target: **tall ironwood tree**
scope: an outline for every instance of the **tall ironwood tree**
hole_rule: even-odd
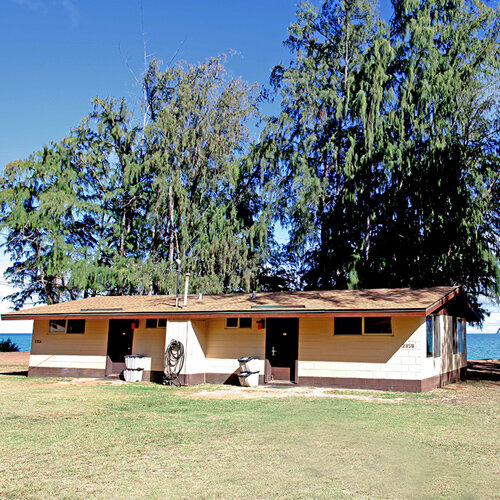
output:
[[[259,214],[258,181],[258,170],[243,159],[249,144],[248,120],[257,114],[257,88],[229,75],[225,69],[223,59],[219,57],[197,66],[177,67],[161,71],[156,60],[150,64],[144,81],[146,93],[145,111],[148,117],[144,144],[145,168],[151,179],[148,214],[150,231],[148,242],[148,257],[153,267],[164,271],[155,275],[152,284],[155,289],[173,289],[175,259],[180,259],[184,269],[191,271],[193,290],[216,292],[249,290],[255,279],[266,245],[268,222]]]
[[[259,147],[264,167],[270,170],[268,188],[271,199],[278,192],[281,222],[290,226],[289,256],[303,275],[305,286],[315,288],[343,288],[357,285],[360,261],[368,262],[372,221],[378,207],[380,194],[384,180],[384,168],[380,158],[379,146],[384,140],[383,130],[380,124],[386,102],[387,67],[392,56],[392,50],[387,39],[387,29],[376,17],[374,2],[350,1],[339,4],[328,0],[319,11],[307,3],[299,9],[296,22],[290,26],[287,43],[295,58],[288,67],[278,66],[273,70],[272,83],[281,96],[282,113],[268,123]]]
[[[446,1],[411,0],[394,2],[394,16],[389,26],[376,17],[375,3],[356,0],[326,1],[319,10],[306,3],[298,11],[297,21],[290,28],[287,43],[295,57],[288,67],[276,66],[272,80],[282,99],[282,113],[269,121],[258,149],[264,166],[271,174],[268,193],[276,194],[282,223],[288,223],[292,233],[288,250],[303,278],[303,286],[313,288],[420,286],[460,283],[476,300],[479,294],[499,297],[498,234],[498,205],[494,197],[498,182],[498,123],[494,119],[498,104],[494,92],[498,87],[499,12],[479,2],[462,0]]]
[[[20,307],[31,300],[42,297],[44,302],[51,303],[78,297],[78,291],[69,284],[71,269],[76,261],[75,249],[86,236],[80,225],[75,222],[75,212],[79,207],[75,191],[75,173],[69,166],[72,156],[72,149],[66,143],[49,145],[25,161],[18,161],[8,164],[5,168],[0,190],[0,205],[2,209],[0,220],[1,226],[6,238],[4,247],[14,263],[5,271],[6,278],[21,290],[10,296],[15,306]]]
[[[183,271],[192,273],[192,291],[215,292],[249,291],[256,282],[259,267],[266,254],[269,219],[260,213],[259,169],[244,158],[249,144],[248,120],[256,114],[257,88],[229,75],[225,70],[223,58],[219,57],[198,65],[161,69],[158,61],[151,62],[144,76],[144,112],[147,119],[137,126],[124,100],[94,99],[94,111],[61,144],[54,144],[24,161],[8,165],[0,182],[1,228],[6,236],[5,248],[13,262],[6,275],[22,291],[11,296],[17,308],[29,301],[47,303],[99,294],[163,293],[175,291],[177,259],[181,259]]]
[[[390,67],[390,84],[395,96],[384,127],[388,138],[396,147],[383,152],[389,180],[377,252],[373,257],[387,282],[415,286],[449,283],[462,284],[475,300],[481,294],[497,299],[500,291],[498,204],[492,195],[499,178],[499,128],[495,116],[498,112],[498,86],[500,82],[499,37],[500,10],[491,8],[479,1],[420,1],[393,2],[395,12],[391,25],[391,41],[395,55]]]

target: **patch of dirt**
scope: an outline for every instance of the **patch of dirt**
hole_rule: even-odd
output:
[[[0,365],[13,367],[12,366],[28,367],[29,361],[30,352],[0,352]]]
[[[107,384],[116,385],[121,385],[126,383],[125,381],[117,379],[105,378],[74,378],[67,380],[62,380],[55,382],[59,385],[80,386],[87,386]]]
[[[232,386],[224,389],[208,390],[204,390],[192,393],[191,396],[197,398],[222,399],[254,399],[277,398],[302,397],[325,398],[350,399],[376,403],[399,403],[405,399],[401,397],[389,398],[383,398],[371,395],[341,394],[335,393],[331,389],[302,387],[285,387],[281,388],[260,386],[256,388],[251,388]]]

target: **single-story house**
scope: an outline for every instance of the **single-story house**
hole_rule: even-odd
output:
[[[146,356],[145,380],[162,380],[165,350],[173,338],[183,343],[186,358],[179,378],[183,384],[228,383],[237,379],[239,356],[258,356],[261,383],[281,381],[303,385],[421,392],[463,379],[466,369],[466,322],[480,319],[459,286],[415,289],[345,290],[187,296],[186,305],[179,305],[175,296],[100,296],[2,314],[2,320],[33,319],[34,324],[28,376],[102,377],[120,373],[124,368],[124,355],[141,354]]]

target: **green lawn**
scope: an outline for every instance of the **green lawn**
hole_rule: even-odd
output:
[[[82,386],[63,384],[54,379],[28,379],[20,375],[0,375],[0,497],[13,498],[305,498],[500,498],[499,465],[500,431],[499,420],[500,386],[494,382],[468,382],[422,395],[396,394],[390,397],[404,397],[401,402],[371,402],[347,399],[298,397],[243,400],[199,398],[193,396],[200,388],[170,388],[152,384],[118,385],[109,384]]]

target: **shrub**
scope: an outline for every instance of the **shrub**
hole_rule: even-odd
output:
[[[0,340],[0,352],[16,352],[20,350],[19,346],[13,342],[9,337],[7,340]]]

